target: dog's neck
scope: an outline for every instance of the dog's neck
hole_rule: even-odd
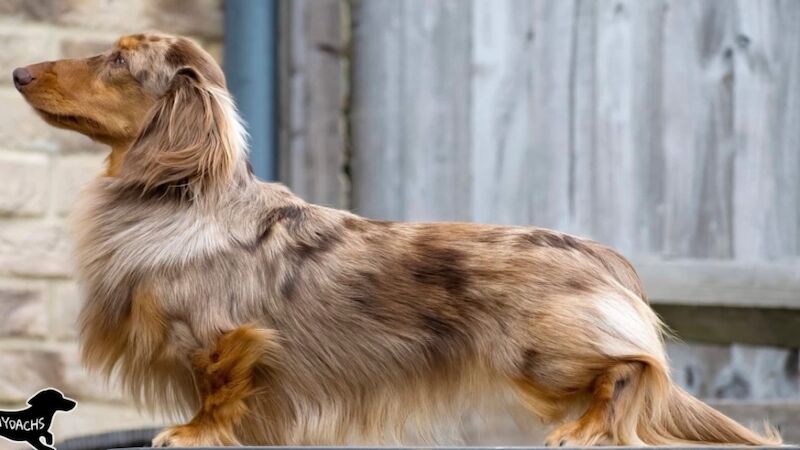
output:
[[[104,176],[109,177],[118,177],[120,173],[128,151],[133,142],[120,142],[118,143],[110,144],[111,151],[106,159],[106,164]],[[246,160],[234,162],[234,171],[233,176],[234,180],[234,184],[240,186],[254,182],[252,171]]]

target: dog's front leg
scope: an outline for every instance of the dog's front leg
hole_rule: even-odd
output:
[[[274,331],[247,325],[232,330],[221,335],[213,349],[200,350],[191,359],[200,396],[200,409],[188,424],[167,428],[154,438],[152,446],[161,447],[225,446],[241,444],[236,434],[236,429],[247,412],[246,400],[253,392],[253,377],[258,366],[275,360],[279,349]]]

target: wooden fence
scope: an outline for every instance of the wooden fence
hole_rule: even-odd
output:
[[[496,1],[387,1],[359,1],[354,8],[352,115],[354,207],[363,213],[392,219],[459,220],[541,225],[589,235],[631,253],[677,257],[764,260],[794,259],[800,255],[800,3],[756,1]]]

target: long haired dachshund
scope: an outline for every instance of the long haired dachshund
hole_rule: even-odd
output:
[[[647,444],[773,444],[781,441],[773,431],[761,437],[687,394],[670,380],[659,319],[649,306],[636,272],[621,255],[597,243],[546,229],[454,223],[399,223],[370,220],[342,211],[305,203],[281,185],[257,181],[248,168],[246,134],[225,83],[223,72],[211,57],[189,39],[158,34],[139,34],[120,38],[111,50],[98,56],[36,64],[14,70],[14,84],[43,119],[54,126],[74,130],[112,147],[106,170],[84,190],[73,215],[78,274],[86,295],[81,317],[82,358],[87,366],[118,378],[139,403],[193,417],[188,423],[166,429],[153,442],[163,446],[371,443],[386,442],[445,417],[455,417],[483,396],[514,393],[536,416],[560,424],[547,438],[548,445]]]

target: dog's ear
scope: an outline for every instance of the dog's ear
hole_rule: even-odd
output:
[[[223,186],[231,180],[234,166],[240,152],[244,152],[245,136],[242,125],[228,92],[222,88],[206,81],[199,72],[190,67],[184,67],[176,71],[165,94],[150,113],[141,132],[126,156],[120,175],[123,180],[140,184],[145,192],[160,187],[174,187],[188,190],[195,195]]]

